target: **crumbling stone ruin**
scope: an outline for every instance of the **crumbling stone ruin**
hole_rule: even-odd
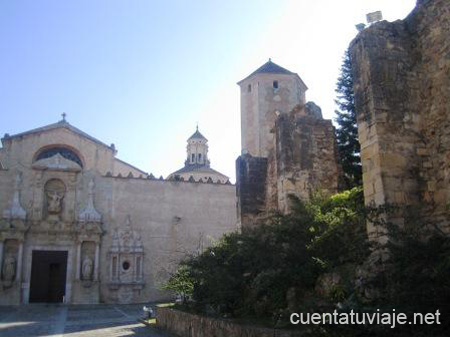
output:
[[[241,126],[242,154],[236,161],[237,177],[238,211],[242,228],[247,228],[264,221],[272,211],[288,212],[290,208],[290,195],[296,196],[303,200],[308,200],[313,193],[320,192],[329,194],[337,192],[341,183],[342,174],[338,159],[337,147],[334,130],[331,120],[323,119],[321,109],[312,102],[306,103],[305,94],[307,87],[298,75],[269,61],[246,78],[238,83],[241,89]]]
[[[358,128],[363,170],[364,195],[366,204],[377,206],[391,204],[412,208],[418,213],[418,217],[421,221],[439,226],[442,231],[450,232],[449,204],[450,200],[450,0],[418,0],[416,8],[405,20],[389,23],[385,21],[377,23],[361,32],[350,45],[354,80],[355,101],[358,117]],[[387,215],[387,220],[400,225],[405,221],[405,212],[395,212]],[[372,239],[385,238],[383,231],[370,224],[368,230]]]

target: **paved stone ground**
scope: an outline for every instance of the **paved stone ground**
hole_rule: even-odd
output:
[[[0,337],[51,336],[88,337],[95,336],[138,336],[161,337],[169,337],[171,336],[137,322],[137,319],[143,315],[142,309],[142,305],[75,305],[71,306],[35,304],[31,305],[0,307]]]

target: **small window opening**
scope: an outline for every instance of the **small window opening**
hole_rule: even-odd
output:
[[[273,87],[274,89],[278,89],[279,85],[278,87],[278,81],[273,81]]]
[[[191,158],[191,162],[194,162],[195,160],[195,154],[192,154]]]
[[[198,157],[199,162],[200,161],[202,156],[199,152]]]
[[[247,90],[249,91],[247,92],[251,92],[251,84],[248,84]]]

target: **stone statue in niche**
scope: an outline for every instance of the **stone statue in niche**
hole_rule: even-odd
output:
[[[85,280],[92,280],[93,266],[93,262],[91,258],[87,257],[86,256],[83,260],[82,265],[82,279]]]
[[[51,215],[60,214],[62,211],[63,204],[62,206],[63,199],[65,195],[65,187],[64,183],[60,180],[56,179],[52,179],[47,182],[45,186],[45,193],[47,200],[47,213]]]
[[[61,204],[64,195],[59,194],[56,192],[47,192],[48,204],[48,209],[47,209],[49,214],[56,214],[60,213],[62,209]]]
[[[16,270],[16,259],[12,256],[6,256],[3,262],[3,268],[2,272],[3,280],[10,283],[15,280]]]

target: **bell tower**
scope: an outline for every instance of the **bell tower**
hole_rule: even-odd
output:
[[[305,105],[305,94],[307,87],[297,73],[292,72],[274,63],[270,60],[263,65],[244,79],[237,83],[240,87],[241,93],[241,147],[242,153],[248,153],[253,156],[258,157],[268,157],[269,153],[273,148],[274,144],[274,134],[272,130],[277,116],[281,113],[289,113],[296,105]]]
[[[198,182],[223,183],[221,184],[229,183],[229,178],[223,174],[215,170],[210,167],[210,161],[208,157],[208,140],[198,131],[198,125],[195,132],[187,141],[187,156],[184,167],[170,174],[167,178],[169,180],[179,180],[193,182]]]
[[[185,165],[191,165],[204,166],[209,167],[210,163],[208,159],[208,143],[207,145],[208,140],[200,133],[197,125],[196,132],[186,141],[188,142],[187,149],[187,157]]]

